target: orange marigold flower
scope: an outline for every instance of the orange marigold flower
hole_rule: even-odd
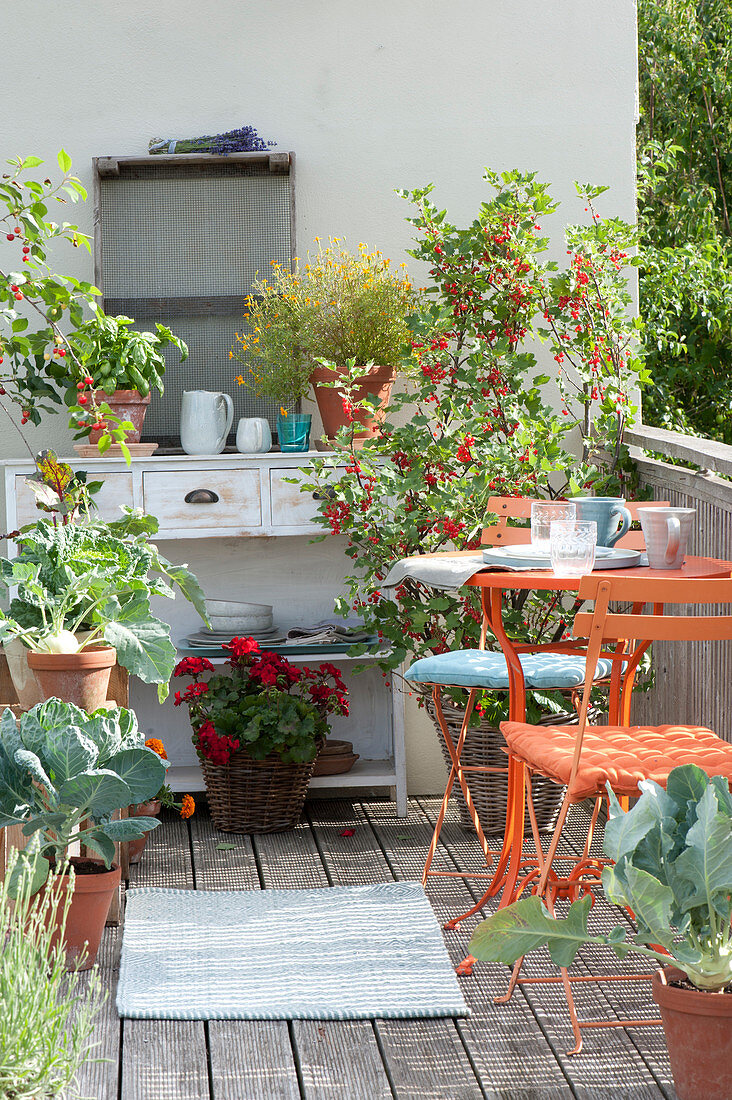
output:
[[[186,819],[192,816],[195,810],[195,802],[193,798],[190,794],[183,795],[180,813],[181,818]]]
[[[145,741],[145,747],[149,748],[163,759],[166,760],[168,759],[166,751],[162,741],[156,738],[151,738]]]

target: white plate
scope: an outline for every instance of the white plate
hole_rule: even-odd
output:
[[[507,568],[528,569],[551,569],[551,559],[549,554],[527,544],[508,547],[491,547],[483,550],[483,560],[486,565],[503,566]],[[598,570],[635,567],[641,565],[641,553],[636,550],[621,548],[597,547],[594,569]]]

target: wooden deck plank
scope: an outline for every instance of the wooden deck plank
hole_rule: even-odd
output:
[[[115,1004],[118,970],[119,948],[121,937],[121,930],[115,925],[105,930],[97,957],[97,962],[108,997],[96,1018],[91,1041],[95,1045],[91,1055],[92,1059],[81,1066],[75,1080],[76,1087],[80,1096],[96,1098],[117,1098],[120,1037],[120,1021]],[[89,972],[81,975],[81,988],[85,989],[89,983]]]
[[[222,833],[215,829],[209,815],[197,814],[190,821],[191,836],[196,888],[204,890],[231,890],[260,889],[260,882],[251,837],[247,835]],[[217,848],[221,843],[230,846],[223,850]]]
[[[477,1071],[484,1094],[490,1099],[515,1095],[516,1084],[520,1082],[522,1100],[558,1100],[572,1094],[568,1080],[523,997],[515,997],[499,1014],[491,1000],[500,993],[504,981],[500,973],[492,973],[486,968],[476,968],[473,978],[461,981],[461,989],[471,1012],[471,1017],[457,1021],[456,1027]],[[398,877],[412,879],[420,877],[432,833],[432,825],[415,801],[411,800],[408,820],[395,826],[380,803],[366,803],[364,807]],[[428,880],[427,893],[440,922],[470,907],[474,897],[462,879],[432,879]],[[470,929],[460,926],[456,930],[445,934],[445,943],[455,965],[466,955]],[[438,848],[432,868],[442,870],[459,869],[442,848]],[[477,841],[466,834],[467,842],[477,845]]]
[[[373,1097],[379,1098],[388,1079],[372,1026],[368,1021],[293,1021],[291,1033],[297,1056],[306,1097],[311,1100],[349,1096],[342,1091],[346,1080],[349,1088],[374,1088]],[[276,834],[265,834],[254,837],[254,845],[266,887],[275,888],[327,887],[331,884],[312,829],[304,820],[294,831]],[[352,803],[343,802],[343,827],[354,828],[354,836],[358,836]],[[371,1100],[371,1093],[355,1091],[353,1100]],[[392,1096],[390,1090],[382,1095]]]
[[[208,1028],[213,1100],[270,1100],[299,1100],[300,1093],[288,1026],[285,1021],[209,1021]],[[206,890],[231,890],[260,889],[260,881],[251,837],[245,834],[224,834],[216,830],[208,814],[197,814],[190,821],[196,888]],[[236,845],[220,851],[217,844]]]
[[[304,1100],[392,1100],[393,1095],[378,1047],[373,1027],[369,1021],[354,1020],[346,1021],[323,1021],[297,1020],[292,1023],[293,1040],[300,1064]]]
[[[253,839],[254,850],[259,863],[265,888],[307,888],[325,886],[330,884],[309,825],[303,820],[292,831],[255,835]]]
[[[448,1096],[453,1100],[471,1100],[483,1096],[453,1019],[416,1021],[378,1020],[375,1026],[388,1067],[393,1086],[399,1098],[419,1097],[423,1100],[441,1100]],[[308,814],[321,854],[333,884],[357,885],[367,882],[392,881],[394,877],[385,853],[361,806],[356,804],[351,813],[342,801],[318,801],[310,804]],[[353,832],[353,836],[343,836],[343,831]]]
[[[565,1053],[573,1044],[564,994],[559,986],[523,987],[522,992],[537,1019],[542,1025],[562,1067],[580,1097],[598,1096],[602,1080],[612,1080],[618,1096],[650,1098],[674,1094],[667,1089],[671,1079],[662,1034],[657,1028],[639,1028],[629,1032],[618,1029],[584,1031],[586,1056],[572,1059]],[[645,983],[630,983],[575,986],[574,991],[580,1019],[627,1018],[653,1017],[656,1011]],[[478,846],[474,835],[460,828],[457,811],[450,807],[446,832],[451,857],[461,870],[476,867],[475,851]],[[593,911],[593,919],[608,929],[619,921],[619,913],[599,896]],[[622,962],[607,952],[605,973],[621,973],[647,969],[632,958]],[[525,963],[526,974],[552,974],[558,972],[547,956],[537,954]],[[588,950],[580,953],[573,972],[584,975],[593,972],[595,952]],[[421,799],[420,804],[432,825],[439,808],[439,800]],[[485,970],[508,974],[499,964],[478,964],[471,982]],[[473,883],[470,888],[476,898],[481,895],[478,883]],[[572,845],[577,846],[579,834],[573,827],[571,837]],[[470,933],[478,921],[475,917],[465,922]],[[500,1015],[509,1006],[495,1006],[492,1016]],[[495,911],[498,900],[490,901],[485,911]],[[508,978],[501,978],[504,989]]]
[[[130,886],[154,886],[181,889],[194,889],[194,883],[191,857],[188,825],[172,812],[163,810],[161,816],[161,824],[150,833],[140,864],[130,866]]]
[[[162,1020],[124,1020],[121,1100],[210,1100],[205,1029],[204,1023],[199,1021]]]
[[[211,1021],[208,1026],[212,1079],[212,1100],[300,1100],[301,1095],[287,1023],[283,1021]]]

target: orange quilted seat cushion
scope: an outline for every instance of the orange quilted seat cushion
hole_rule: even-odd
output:
[[[638,794],[638,781],[650,778],[664,787],[670,770],[679,765],[695,763],[711,775],[722,775],[732,782],[732,745],[722,740],[708,728],[676,725],[626,727],[610,726],[590,726],[586,728],[579,768],[569,792],[574,802],[605,790],[605,784],[609,783],[617,794]],[[512,754],[534,769],[564,785],[569,784],[577,727],[567,726],[540,727],[518,722],[503,722],[500,727]]]

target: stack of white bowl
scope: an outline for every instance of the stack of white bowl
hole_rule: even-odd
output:
[[[265,642],[281,641],[284,637],[282,631],[273,624],[273,606],[244,602],[238,602],[210,599],[205,599],[206,609],[211,628],[203,628],[188,640],[197,641],[209,640],[219,642],[236,637],[251,637],[258,641]]]

